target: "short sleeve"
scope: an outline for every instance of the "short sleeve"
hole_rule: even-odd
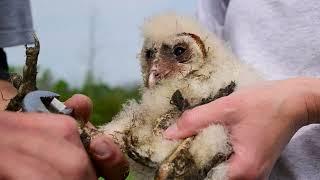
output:
[[[32,35],[33,31],[32,17],[31,13],[30,0],[0,0],[0,46],[1,48],[13,46],[18,45],[22,45],[30,43],[33,43],[33,39]]]

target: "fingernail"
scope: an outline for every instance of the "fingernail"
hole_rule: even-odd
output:
[[[103,140],[98,140],[100,141],[95,142],[91,148],[92,153],[96,156],[100,158],[106,159],[107,158],[111,157],[113,153],[111,149],[111,147],[107,142]]]
[[[168,128],[164,133],[165,134],[163,134],[166,139],[171,139],[175,138],[176,133],[177,135],[178,129],[178,128],[176,124],[174,124]]]

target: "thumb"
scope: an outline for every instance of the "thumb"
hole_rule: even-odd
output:
[[[224,119],[230,118],[228,116],[233,111],[231,107],[232,107],[233,101],[228,97],[223,97],[213,102],[193,108],[193,109],[185,111],[177,121],[177,122],[169,127],[164,133],[164,137],[168,139],[180,139],[184,138],[189,137],[198,133],[202,129],[208,126],[213,123],[224,123]]]
[[[89,151],[92,159],[97,171],[98,175],[111,180],[115,179],[118,180],[125,179],[127,176],[129,171],[128,170],[128,163],[118,146],[114,143],[112,139],[105,135],[101,135],[91,140],[90,147]]]
[[[91,99],[88,97],[84,95],[80,94],[75,94],[69,99],[65,102],[65,104],[67,107],[72,108],[74,109],[73,116],[78,120],[84,121],[83,122],[84,124],[88,121],[92,112],[93,105]]]

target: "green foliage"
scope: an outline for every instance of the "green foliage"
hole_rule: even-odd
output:
[[[54,83],[53,76],[50,70],[46,69],[48,70],[46,70],[42,73],[41,77],[38,77],[37,84],[38,88],[42,90],[50,90],[55,82]]]
[[[71,87],[66,81],[62,80],[54,80],[52,74],[48,69],[41,74],[38,75],[37,85],[39,89],[53,91],[61,95],[61,100],[65,100],[69,98],[74,94],[82,94],[86,95],[90,97],[93,103],[93,112],[91,121],[94,125],[98,126],[110,121],[115,114],[119,112],[123,104],[129,99],[139,99],[139,91],[137,85],[128,87],[109,87],[106,83],[100,82],[95,80],[94,76],[90,73],[88,73],[86,78],[83,83],[82,87]]]

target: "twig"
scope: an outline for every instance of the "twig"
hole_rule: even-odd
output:
[[[22,82],[20,83],[14,83],[13,79],[17,79],[15,78],[9,78],[11,79],[11,83],[18,89],[18,92],[16,96],[12,99],[10,101],[6,109],[8,111],[19,111],[21,108],[22,101],[26,94],[37,89],[36,85],[37,67],[38,56],[40,51],[40,44],[36,34],[33,34],[34,40],[34,47],[28,47],[26,44],[26,61],[25,65],[23,69],[23,73]]]

